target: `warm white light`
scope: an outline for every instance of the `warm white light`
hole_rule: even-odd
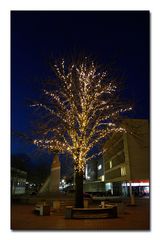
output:
[[[72,157],[74,161],[74,169],[79,172],[84,172],[86,163],[87,161],[99,156],[102,152],[101,151],[96,154],[91,154],[91,149],[103,139],[107,138],[114,133],[125,132],[126,128],[120,127],[117,123],[121,113],[132,110],[131,106],[124,106],[118,99],[117,91],[118,87],[115,82],[111,80],[109,71],[98,71],[96,64],[85,57],[82,61],[66,66],[63,58],[59,64],[55,64],[51,67],[58,79],[60,88],[59,90],[48,90],[47,85],[43,92],[45,101],[41,102],[34,102],[31,106],[43,111],[41,115],[45,117],[44,111],[47,115],[46,122],[41,124],[37,132],[36,139],[32,140],[34,144],[39,147],[52,152],[66,153]],[[53,121],[56,117],[56,123]]]
[[[121,176],[125,176],[126,174],[126,167],[124,166],[122,167],[121,168]]]
[[[112,161],[109,161],[109,165],[111,169],[112,167]]]
[[[104,175],[101,176],[101,181],[104,181]]]

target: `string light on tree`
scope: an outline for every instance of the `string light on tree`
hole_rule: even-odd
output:
[[[123,113],[132,110],[131,106],[122,103],[118,96],[118,86],[115,80],[112,80],[108,71],[99,71],[94,61],[91,61],[86,57],[74,64],[65,65],[64,59],[59,64],[50,65],[56,76],[56,80],[50,81],[50,86],[46,85],[46,87],[43,91],[43,100],[34,102],[31,106],[39,109],[42,115],[47,115],[45,119],[40,126],[40,130],[33,142],[36,146],[52,151],[56,150],[60,153],[67,153],[74,159],[74,170],[80,174],[83,174],[86,163],[89,159],[92,159],[101,153],[91,154],[91,149],[96,145],[100,143],[109,136],[114,133],[125,131],[125,130],[119,123]],[[58,89],[54,87],[58,82]]]

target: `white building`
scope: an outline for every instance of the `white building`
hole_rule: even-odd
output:
[[[104,146],[104,153],[103,157],[104,163],[104,171],[106,191],[111,191],[112,194],[117,195],[128,195],[129,190],[129,186],[131,186],[134,193],[138,195],[141,194],[149,194],[149,178],[150,174],[149,167],[149,128],[147,120],[137,119],[128,119],[124,120],[123,124],[127,131],[127,133],[120,134],[115,134],[108,140],[106,142]]]

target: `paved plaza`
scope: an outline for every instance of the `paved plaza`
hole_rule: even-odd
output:
[[[120,214],[118,218],[112,219],[64,219],[64,212],[56,212],[49,216],[38,216],[33,213],[34,205],[22,205],[16,204],[12,205],[11,212],[11,229],[14,230],[150,230],[150,220],[149,214],[150,216],[149,205],[149,199],[136,199],[136,206],[126,206],[124,212]]]

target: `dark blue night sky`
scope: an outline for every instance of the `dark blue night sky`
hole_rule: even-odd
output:
[[[73,55],[85,54],[94,57],[98,63],[103,64],[114,63],[117,68],[125,74],[125,86],[124,97],[130,100],[134,103],[134,110],[130,117],[137,118],[149,118],[149,11],[135,11],[120,12],[116,11],[82,12],[48,11],[44,12],[34,11],[30,12],[24,11],[13,11],[11,14],[11,59],[12,105],[12,130],[19,131],[23,131],[29,133],[30,123],[32,120],[32,111],[26,104],[27,99],[36,99],[39,88],[38,82],[47,77],[51,74],[48,62],[50,58],[56,59],[60,57],[67,57],[68,59]],[[14,139],[12,142],[12,153],[29,153],[31,147]]]

